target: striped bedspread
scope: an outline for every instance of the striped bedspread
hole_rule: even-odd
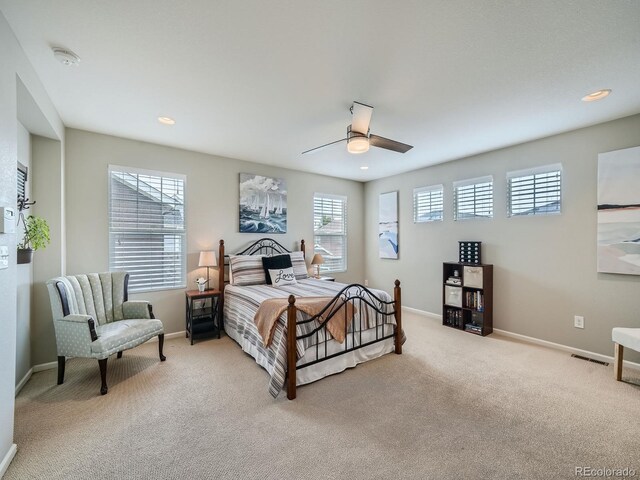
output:
[[[297,297],[334,297],[347,285],[340,283],[307,278],[309,279],[299,280],[297,284],[280,287],[274,287],[267,285],[237,286],[229,285],[225,287],[224,300],[224,317],[225,331],[270,374],[269,391],[275,399],[283,387],[286,376],[287,357],[286,342],[286,310],[278,321],[269,347],[265,348],[253,318],[261,303],[268,298],[286,298],[291,294]],[[355,331],[371,327],[368,323],[376,315],[372,309],[362,302],[352,324]],[[325,341],[324,330],[297,342],[297,358],[300,359],[308,348]],[[310,332],[319,325],[315,321],[297,325],[297,336]],[[370,290],[385,302],[393,300],[386,292],[378,290]],[[297,311],[297,321],[301,322],[309,318],[305,313]],[[385,318],[386,323],[396,323],[392,315]],[[394,308],[390,305],[387,309],[390,313]]]

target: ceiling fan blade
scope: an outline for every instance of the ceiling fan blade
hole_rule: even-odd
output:
[[[346,141],[347,139],[348,138],[344,138],[339,140],[335,141],[316,147],[303,152],[302,153],[302,154],[315,153],[320,150],[324,148],[337,143]]]
[[[351,130],[366,135],[369,133],[369,129],[373,108],[373,107],[354,101],[352,107],[352,121]]]
[[[413,148],[413,146],[389,139],[372,134],[369,138],[370,145],[401,153],[405,153],[409,150]]]

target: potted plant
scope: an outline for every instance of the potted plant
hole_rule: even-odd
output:
[[[40,217],[29,215],[25,220],[23,216],[23,221],[25,229],[22,242],[18,244],[17,257],[17,263],[22,264],[31,263],[34,250],[45,248],[50,242],[50,230],[46,220]]]

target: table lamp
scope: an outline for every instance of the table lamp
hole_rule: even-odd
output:
[[[320,265],[324,263],[324,260],[321,254],[315,254],[311,262],[311,264],[316,266],[316,273],[315,278],[320,278]]]
[[[217,264],[216,256],[214,251],[201,251],[200,254],[198,267],[207,267],[207,281],[208,289],[212,288],[209,282],[210,281],[209,276],[209,267],[215,267],[219,264]]]

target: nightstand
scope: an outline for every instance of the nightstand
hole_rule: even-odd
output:
[[[335,279],[334,277],[322,276],[321,276],[317,279],[327,281],[335,281]]]
[[[221,321],[221,313],[219,310],[220,291],[215,289],[210,289],[202,292],[195,290],[190,290],[185,292],[186,309],[186,337],[191,339],[191,345],[193,345],[194,337],[208,334],[217,333],[217,337],[220,338],[222,328]],[[201,301],[199,308],[193,308],[196,301]],[[206,306],[209,299],[209,306]]]

